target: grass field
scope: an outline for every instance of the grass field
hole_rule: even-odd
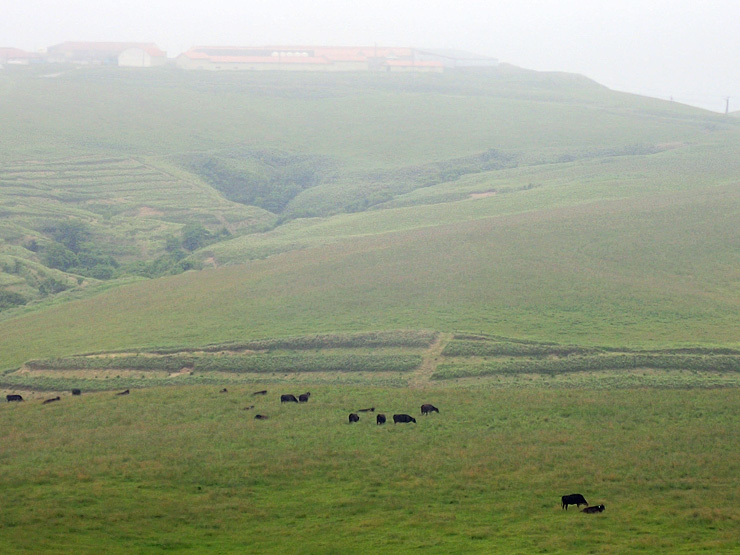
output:
[[[145,553],[162,551],[240,553],[738,553],[740,330],[740,120],[680,105],[613,92],[577,75],[532,72],[504,66],[493,71],[448,73],[441,76],[234,74],[112,68],[67,68],[48,78],[44,68],[14,68],[0,75],[0,391],[26,397],[24,403],[0,403],[0,543],[3,553]],[[350,426],[348,413],[365,408],[416,415],[417,424],[376,426],[371,412]],[[602,515],[560,510],[560,496],[576,492],[607,507]],[[308,404],[279,404],[280,393],[313,393]],[[438,405],[441,413],[420,417],[420,404]]]
[[[598,391],[593,389],[452,387],[417,390],[364,386],[297,384],[269,385],[266,397],[250,395],[264,384],[238,384],[222,394],[216,386],[149,388],[119,398],[109,392],[63,395],[60,402],[42,406],[40,399],[0,405],[3,472],[0,479],[4,493],[0,535],[5,552],[122,552],[199,551],[281,553],[413,552],[450,553],[729,553],[737,550],[738,510],[738,400],[735,388],[703,390],[639,389]],[[418,424],[376,426],[373,413],[361,413],[360,423],[347,424],[348,413],[371,406],[385,413],[411,413]],[[590,515],[560,508],[560,495],[581,492],[591,504],[605,504],[605,513]],[[279,393],[310,390],[309,403],[280,405]],[[418,407],[428,401],[438,406],[441,413],[422,417]],[[269,416],[267,421],[254,420],[255,412]]]

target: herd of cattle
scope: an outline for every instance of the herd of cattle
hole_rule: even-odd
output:
[[[304,403],[308,402],[311,393],[309,392],[297,396],[290,394],[282,394],[280,397],[281,404],[293,402],[298,403]],[[407,414],[393,414],[393,423],[416,423],[416,419]],[[356,412],[350,413],[348,419],[350,424],[358,422],[360,419],[359,412],[375,412],[375,407],[360,409]],[[421,406],[421,414],[426,415],[435,412],[439,413],[439,409],[430,404],[425,404]],[[381,425],[386,423],[386,418],[385,414],[376,414],[376,424]],[[266,389],[261,391],[255,392],[252,395],[263,395],[267,393]],[[261,420],[267,419],[269,417],[259,414],[254,417]]]
[[[561,508],[567,510],[569,505],[576,505],[577,509],[582,505],[586,505],[582,512],[592,514],[603,512],[606,507],[602,504],[590,506],[582,494],[575,493],[561,497]],[[281,394],[280,403],[307,403],[311,394],[307,392],[298,396],[291,394]],[[358,410],[349,414],[349,424],[359,422],[361,413],[375,412],[375,406]],[[416,423],[416,419],[408,414],[402,413],[393,415],[393,423]],[[439,409],[431,404],[422,404],[421,409],[421,415],[428,415],[434,412],[439,413]],[[17,402],[24,401],[23,397],[18,394],[9,394],[5,396],[7,402]],[[376,416],[376,425],[386,424],[386,415],[379,412]],[[61,397],[57,396],[43,400],[42,404],[60,401]],[[256,414],[254,418],[258,420],[267,420],[269,416],[262,414]],[[262,390],[252,393],[253,396],[267,395],[268,390]],[[72,395],[81,395],[81,389],[72,389]],[[114,395],[127,395],[131,392],[127,389]],[[229,393],[225,387],[220,393]],[[244,409],[248,410],[254,408],[254,404]]]

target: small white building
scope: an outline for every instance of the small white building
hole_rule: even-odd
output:
[[[118,65],[121,67],[147,67],[160,66],[165,64],[167,60],[163,52],[157,48],[135,46],[122,51],[118,56]]]
[[[96,42],[67,42],[52,46],[47,49],[47,61],[51,63],[69,63],[82,65],[127,65],[131,67],[150,67],[166,63],[166,54],[153,43]],[[122,64],[120,58],[126,51],[131,51],[124,59]]]

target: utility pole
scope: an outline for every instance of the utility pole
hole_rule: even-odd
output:
[[[726,97],[726,106],[725,113],[726,115],[729,114],[729,103],[730,97]]]

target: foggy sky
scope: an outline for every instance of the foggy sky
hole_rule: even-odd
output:
[[[611,88],[690,104],[724,112],[726,97],[730,97],[730,111],[740,110],[740,3],[736,0],[431,0],[276,0],[272,2],[249,0],[22,0],[0,0],[0,46],[12,46],[35,51],[67,40],[155,42],[172,57],[195,45],[372,45],[462,49],[495,57],[500,61],[535,70],[563,71],[583,74]]]

